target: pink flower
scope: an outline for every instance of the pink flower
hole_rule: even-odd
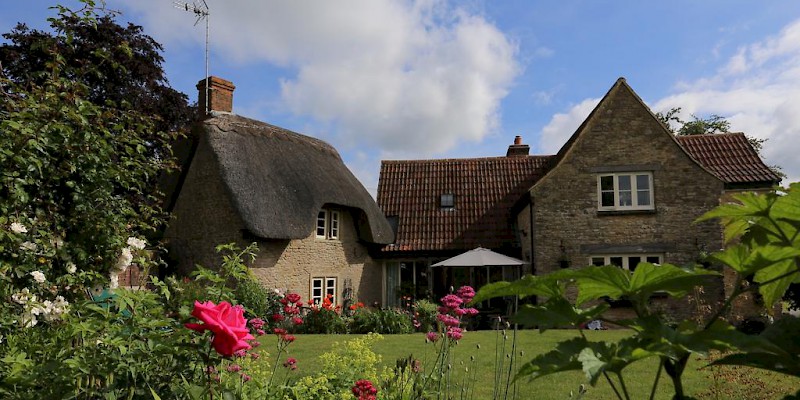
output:
[[[475,292],[473,288],[469,286],[462,286],[456,292],[458,296],[462,299],[464,303],[468,303],[469,302],[474,298],[476,293]]]
[[[274,328],[273,331],[274,334],[281,336],[287,334],[287,333],[286,329],[280,328]]]
[[[259,347],[261,344],[260,342],[256,341],[251,341],[250,343],[255,349],[255,347]]]
[[[439,336],[437,332],[428,332],[426,336],[426,339],[431,342],[435,342],[438,340]]]
[[[475,316],[479,314],[479,310],[478,310],[475,308],[468,308],[464,309],[465,313],[463,313],[467,316]]]
[[[447,336],[451,339],[456,341],[461,339],[463,335],[462,334],[463,330],[461,328],[457,327],[449,327],[447,331]]]
[[[251,380],[251,377],[248,375],[242,372],[241,377],[243,381],[243,382],[247,382]]]
[[[446,326],[451,327],[460,325],[460,323],[459,319],[453,316],[446,314],[437,314],[436,318],[443,324]]]
[[[253,360],[256,360],[260,358],[260,354],[259,353],[255,353],[254,352],[250,353],[250,355]]]
[[[291,370],[296,370],[297,368],[297,361],[295,358],[291,357],[289,357],[283,364],[283,366]]]
[[[237,372],[241,370],[242,369],[240,365],[236,364],[231,364],[225,369],[229,372]]]
[[[466,314],[466,310],[462,308],[458,308],[454,310],[454,314],[458,316],[462,316]]]
[[[299,325],[303,324],[303,319],[299,317],[293,317],[293,319],[292,320],[294,325]]]
[[[242,349],[241,349],[234,352],[234,356],[237,357],[245,357],[247,354],[246,350]]]
[[[297,315],[300,313],[300,309],[298,307],[290,305],[287,305],[286,307],[285,305],[283,310],[285,314],[290,315]]]
[[[210,301],[203,303],[196,301],[193,308],[192,315],[202,321],[203,324],[188,323],[184,325],[188,328],[200,332],[207,330],[211,330],[213,334],[212,346],[218,353],[224,356],[230,356],[239,350],[252,348],[246,341],[255,339],[249,332],[247,325],[247,321],[243,316],[243,309],[240,307],[233,307],[227,302],[221,302],[217,305]]]
[[[265,324],[265,321],[260,318],[254,318],[249,321],[250,326],[255,329],[262,329]]]
[[[261,336],[265,335],[267,333],[262,329],[257,329],[256,333]]]
[[[287,342],[287,343],[291,343],[296,340],[295,336],[287,334],[282,336],[281,335],[281,340]]]
[[[459,307],[463,302],[462,298],[458,296],[451,294],[449,294],[441,298],[441,302],[445,307],[449,307],[451,309],[455,309]]]

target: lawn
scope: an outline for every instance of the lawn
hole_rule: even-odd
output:
[[[684,375],[684,385],[688,395],[708,399],[780,399],[786,394],[797,392],[800,387],[800,379],[787,377],[779,374],[746,368],[701,368],[707,363],[707,359],[698,358],[691,360]],[[494,390],[496,349],[503,349],[503,339],[494,331],[468,332],[454,350],[453,381],[463,382],[466,376],[465,369],[469,367],[470,390],[474,390],[473,399],[492,399]],[[576,392],[581,383],[587,383],[588,391],[584,399],[611,399],[616,397],[608,383],[602,380],[594,387],[589,387],[582,372],[574,371],[544,377],[532,382],[523,378],[517,386],[518,399],[568,399],[571,391]],[[382,366],[394,366],[397,359],[412,355],[422,361],[423,366],[434,361],[435,355],[432,344],[426,344],[424,334],[387,335],[373,347],[374,351],[382,356]],[[357,335],[297,335],[297,340],[290,346],[288,355],[298,359],[299,373],[310,374],[319,367],[318,356],[329,349],[333,342],[349,340]],[[541,335],[538,331],[527,330],[517,333],[517,354],[523,354],[518,360],[524,362],[536,355],[553,349],[557,343],[575,336],[578,332],[571,330],[550,330]],[[651,358],[632,365],[624,371],[625,382],[632,399],[648,399],[657,368],[657,360]],[[617,340],[626,336],[628,332],[619,330],[585,332],[590,340]],[[660,378],[656,399],[670,399],[672,394],[672,384],[665,373]],[[276,339],[272,336],[262,338],[262,350],[274,351]],[[504,369],[508,368],[507,354],[511,351],[511,331],[503,353]]]

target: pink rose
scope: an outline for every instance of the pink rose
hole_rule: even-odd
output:
[[[202,321],[203,324],[188,323],[184,325],[188,328],[200,332],[210,330],[214,335],[212,342],[213,348],[220,354],[224,356],[230,356],[239,350],[252,348],[246,341],[255,339],[250,333],[247,327],[247,321],[243,316],[243,309],[240,307],[232,307],[230,303],[222,301],[217,305],[210,301],[203,303],[196,301],[191,315]]]

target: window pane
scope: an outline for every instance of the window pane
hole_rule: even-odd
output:
[[[641,261],[641,257],[637,256],[633,256],[628,258],[628,269],[631,271],[635,271],[636,267]]]
[[[637,191],[637,202],[639,206],[648,206],[651,204],[650,199],[650,195],[649,191],[644,191],[641,190]]]
[[[623,258],[621,257],[610,257],[610,264],[613,265],[621,267],[623,266]]]
[[[656,264],[660,264],[661,263],[660,258],[659,256],[648,256],[647,255],[646,260],[648,263]]]
[[[441,207],[446,208],[453,208],[454,206],[454,195],[452,194],[442,194],[440,200]]]
[[[601,176],[600,179],[601,190],[604,191],[613,191],[614,187],[613,186],[613,176]]]
[[[631,176],[629,175],[619,175],[618,178],[619,191],[627,190],[631,190]]]
[[[649,175],[637,175],[636,178],[637,189],[640,190],[648,190],[648,192],[650,187],[649,182]]]
[[[632,206],[632,196],[631,191],[620,191],[619,194],[619,206]]]
[[[319,236],[323,237],[325,236],[325,232],[326,212],[321,210],[318,214],[317,222],[316,235]]]
[[[613,191],[611,192],[603,192],[602,194],[602,198],[601,205],[604,207],[612,207],[615,205],[614,202],[614,195]]]
[[[339,213],[337,212],[331,212],[330,229],[330,233],[329,237],[333,239],[338,238],[339,220],[338,221]]]
[[[606,260],[602,257],[592,257],[591,260],[592,265],[598,266],[602,266],[606,264],[605,261]]]

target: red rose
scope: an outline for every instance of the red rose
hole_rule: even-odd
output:
[[[198,324],[188,323],[184,325],[188,328],[200,332],[207,330],[211,330],[214,335],[212,345],[217,352],[224,356],[230,356],[239,350],[252,348],[246,341],[255,339],[250,333],[247,327],[247,321],[243,316],[243,309],[240,307],[233,307],[227,302],[221,302],[217,305],[210,301],[203,303],[196,301],[191,315],[202,321],[204,324]]]

